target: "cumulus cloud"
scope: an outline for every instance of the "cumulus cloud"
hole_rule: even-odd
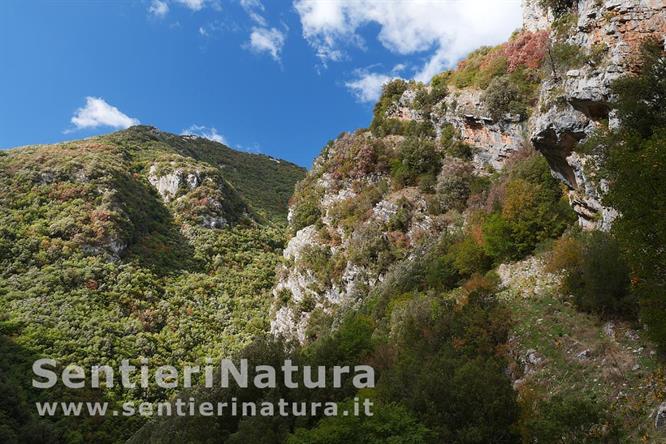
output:
[[[378,100],[381,95],[383,85],[396,77],[383,74],[370,72],[363,70],[357,70],[355,73],[355,79],[345,83],[345,85],[360,102],[374,102]]]
[[[228,143],[222,135],[218,133],[217,129],[213,127],[209,128],[201,125],[193,124],[189,128],[182,130],[181,135],[192,135],[205,138],[223,144],[228,145]]]
[[[75,129],[91,129],[101,127],[109,127],[123,129],[140,123],[138,119],[129,117],[114,106],[107,103],[104,99],[93,97],[86,97],[86,103],[84,107],[77,109],[71,119],[71,123],[75,126]]]
[[[151,15],[156,17],[161,18],[165,17],[169,12],[169,8],[168,4],[164,1],[158,0],[153,0],[148,10]]]
[[[494,44],[504,41],[521,23],[521,13],[520,0],[476,0],[454,1],[402,0],[375,1],[371,0],[294,0],[294,6],[300,17],[304,37],[314,49],[323,63],[344,59],[345,47],[351,45],[363,48],[364,41],[360,33],[361,29],[368,24],[379,25],[378,41],[386,48],[396,54],[407,55],[423,53],[429,58],[416,70],[415,79],[427,81],[435,74],[449,67],[468,52],[480,46]]]
[[[257,53],[268,53],[275,61],[280,61],[280,54],[285,42],[286,38],[285,34],[276,28],[254,27],[250,35],[250,39],[246,47]]]

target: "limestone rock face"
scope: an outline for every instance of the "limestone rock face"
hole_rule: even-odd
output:
[[[375,171],[353,177],[341,176],[336,159],[343,157],[350,151],[379,141],[368,133],[344,135],[331,145],[326,154],[317,159],[309,176],[310,183],[305,187],[318,190],[316,204],[320,213],[319,223],[300,228],[289,241],[283,253],[284,263],[278,271],[278,281],[273,290],[274,312],[271,328],[272,334],[290,337],[302,342],[307,339],[310,320],[317,313],[329,314],[341,308],[352,308],[376,285],[383,280],[386,270],[380,257],[367,262],[354,257],[359,251],[370,248],[374,242],[397,241],[408,252],[422,239],[441,231],[440,221],[430,214],[428,204],[417,187],[407,187],[393,192],[388,171]],[[402,230],[387,228],[405,207],[409,208],[409,214],[402,222]],[[370,189],[377,197],[362,211],[355,208],[359,201],[367,198]],[[398,145],[403,137],[389,135],[382,143]],[[325,264],[317,269],[313,268],[313,261],[322,256],[326,258]],[[359,220],[351,223],[345,218],[345,207]],[[290,222],[294,224],[295,212],[291,210]]]
[[[612,128],[617,122],[610,107],[611,97],[610,88],[614,80],[633,71],[637,51],[641,41],[650,36],[655,36],[663,40],[666,35],[666,3],[660,0],[580,0],[577,4],[577,20],[574,31],[566,38],[566,42],[594,55],[582,66],[563,72],[558,72],[542,85],[537,112],[530,123],[530,139],[536,149],[542,152],[548,161],[555,175],[563,181],[569,189],[569,198],[582,226],[587,229],[609,229],[617,213],[612,209],[604,207],[601,202],[606,184],[600,183],[595,178],[596,165],[593,158],[576,152],[577,146],[593,133],[599,125],[607,120]],[[536,26],[533,9],[537,2],[526,1],[526,28]]]
[[[159,176],[157,165],[152,165],[149,172],[148,180],[158,192],[165,202],[169,202],[175,198],[183,187],[193,189],[200,185],[202,180],[200,171],[196,171],[185,173],[182,169],[177,168],[172,171],[166,172]]]
[[[227,227],[235,220],[249,217],[244,204],[235,196],[235,192],[226,181],[208,167],[195,164],[184,166],[175,162],[151,165],[147,175],[147,180],[156,190],[165,204],[173,209],[176,215],[188,221],[209,229],[221,229]]]
[[[601,124],[618,125],[611,106],[611,84],[634,69],[633,55],[645,37],[655,35],[663,39],[666,34],[666,4],[661,0],[578,0],[573,12],[576,23],[562,37],[552,30],[551,42],[565,43],[584,51],[581,66],[553,70],[540,85],[537,104],[530,103],[529,117],[509,114],[491,117],[484,103],[482,91],[472,87],[458,88],[448,85],[448,93],[436,103],[421,99],[433,93],[434,86],[411,84],[387,106],[384,118],[398,121],[398,125],[411,122],[431,123],[438,143],[451,136],[473,148],[473,160],[463,166],[449,162],[448,168],[468,168],[479,177],[504,168],[506,159],[526,146],[533,146],[545,156],[553,174],[567,186],[570,202],[583,228],[608,230],[618,213],[602,204],[608,185],[599,178],[596,159],[580,152],[580,147]],[[433,217],[433,205],[417,187],[393,187],[388,164],[381,167],[371,147],[377,143],[385,150],[397,150],[405,137],[400,135],[376,136],[365,130],[343,135],[327,147],[317,160],[299,192],[314,199],[307,207],[316,207],[317,224],[299,228],[285,250],[285,263],[279,272],[279,280],[273,291],[275,300],[272,332],[307,340],[309,319],[344,308],[351,308],[378,284],[391,281],[386,263],[396,264],[397,258],[372,257],[364,262],[358,260],[357,253],[372,248],[372,242],[385,242],[398,245],[405,259],[418,256],[420,239],[436,236],[445,229],[454,229],[456,223],[441,214]],[[549,30],[554,19],[552,11],[543,11],[538,0],[524,0],[524,28],[528,31]],[[445,163],[434,187],[447,187]],[[296,212],[290,211],[289,223],[293,226]],[[162,185],[166,194],[173,185],[168,182]]]
[[[533,32],[543,30],[548,28],[552,19],[552,13],[549,11],[544,11],[539,4],[539,0],[523,0],[522,4],[523,10],[523,28],[528,31]]]
[[[453,125],[459,133],[462,141],[475,148],[474,162],[477,170],[481,171],[489,165],[497,171],[502,168],[504,161],[510,154],[520,149],[526,142],[526,123],[522,121],[519,116],[506,115],[501,121],[497,122],[490,118],[481,98],[482,91],[474,89],[454,90],[445,100],[446,112],[439,117],[435,126],[440,129],[447,123]]]

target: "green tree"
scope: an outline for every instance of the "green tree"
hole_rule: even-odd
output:
[[[642,47],[642,66],[639,74],[618,80],[612,87],[617,96],[616,104],[622,125],[621,130],[607,141],[607,159],[604,165],[610,185],[610,190],[605,199],[606,204],[618,210],[620,214],[613,227],[613,232],[618,240],[632,269],[635,292],[639,296],[641,319],[648,325],[648,333],[662,348],[666,350],[666,252],[663,247],[666,243],[666,190],[666,57],[662,44],[655,40],[648,40]]]

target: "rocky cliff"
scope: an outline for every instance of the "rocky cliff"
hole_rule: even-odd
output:
[[[594,181],[595,169],[594,159],[577,152],[576,147],[592,134],[601,125],[616,125],[611,103],[612,98],[610,88],[613,81],[633,71],[640,43],[650,36],[664,41],[666,34],[666,4],[659,0],[611,0],[601,1],[585,0],[577,2],[569,16],[545,20],[541,17],[530,16],[526,26],[532,28],[555,24],[551,34],[552,45],[560,45],[565,48],[577,48],[579,52],[567,66],[552,68],[552,74],[542,84],[536,113],[530,122],[530,139],[536,149],[543,153],[549,162],[553,171],[568,187],[570,201],[583,227],[608,229],[617,213],[613,209],[604,207],[600,201],[607,184]]]
[[[651,36],[663,40],[666,33],[666,5],[658,0],[583,0],[576,2],[524,1],[524,29],[514,34],[508,42],[495,48],[481,48],[459,64],[455,70],[438,75],[427,85],[412,82],[388,85],[377,105],[371,129],[343,135],[326,147],[292,199],[290,222],[294,234],[284,253],[285,263],[274,291],[275,301],[272,331],[305,340],[316,331],[313,320],[354,304],[385,279],[390,268],[422,254],[428,239],[434,239],[443,232],[467,229],[475,208],[492,203],[487,191],[478,193],[479,185],[502,176],[507,160],[535,149],[545,157],[553,175],[562,182],[569,202],[583,228],[608,230],[617,212],[602,205],[602,196],[608,185],[595,177],[597,168],[594,157],[578,149],[599,127],[616,125],[609,86],[616,79],[633,71],[636,51],[642,40]],[[431,143],[441,161],[407,152],[413,139],[425,146]],[[403,166],[429,162],[435,171],[419,166],[418,179],[405,182],[400,173]]]

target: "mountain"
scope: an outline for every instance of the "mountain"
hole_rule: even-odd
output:
[[[612,102],[612,82],[636,71],[641,42],[661,36],[665,28],[664,7],[660,2],[550,2],[528,1],[524,5],[525,27],[500,46],[479,48],[453,70],[438,75],[428,84],[398,80],[388,84],[376,106],[371,127],[344,135],[328,145],[294,195],[290,227],[294,235],[284,253],[289,260],[301,259],[301,250],[323,245],[340,268],[323,289],[315,284],[315,293],[336,304],[354,292],[351,287],[381,280],[387,265],[392,265],[394,258],[383,261],[375,256],[349,261],[355,243],[363,242],[361,232],[371,225],[379,226],[373,236],[388,237],[408,257],[420,238],[434,236],[459,222],[469,226],[465,209],[493,210],[506,196],[505,184],[525,162],[534,162],[532,177],[523,178],[533,185],[551,187],[553,206],[557,187],[550,179],[539,175],[545,167],[564,186],[564,193],[581,227],[607,231],[619,213],[601,202],[608,183],[585,142],[604,130],[620,126]],[[274,292],[291,291],[297,300],[304,298],[314,274],[288,263],[289,274],[280,281]],[[302,341],[303,330],[285,319],[292,316],[283,307],[274,323],[274,331],[295,330]],[[548,237],[558,237],[559,229],[547,234],[536,225],[531,247]],[[452,222],[450,209],[462,214]]]
[[[354,442],[439,443],[577,443],[662,442],[666,440],[665,354],[666,196],[666,5],[656,0],[524,0],[524,26],[501,45],[481,48],[427,83],[394,79],[385,85],[369,126],[329,141],[307,173],[288,162],[234,151],[206,139],[171,135],[143,125],[106,136],[49,146],[20,148],[0,155],[0,314],[0,392],[0,442],[193,442],[323,444]],[[279,380],[275,387],[107,390],[41,392],[29,389],[30,364],[39,355],[87,365],[150,358],[152,365],[199,363],[206,357],[247,358],[249,368],[292,360],[296,366],[324,367],[324,388],[293,387]],[[279,400],[333,404],[348,409],[362,400],[373,400],[373,416],[315,414],[226,416],[36,418],[28,404],[36,400],[63,399],[150,402],[274,403]],[[348,381],[332,388],[334,366],[353,368],[362,364],[374,368],[375,386],[358,388]]]
[[[637,442],[664,439],[653,425],[666,403],[644,387],[661,386],[656,348],[663,347],[663,248],[664,237],[661,204],[640,198],[638,190],[618,200],[618,193],[630,193],[640,182],[660,196],[664,146],[657,129],[646,130],[644,137],[652,137],[644,162],[629,167],[635,120],[653,128],[663,127],[664,36],[666,32],[666,7],[661,1],[524,1],[525,26],[502,45],[475,50],[453,70],[439,74],[427,84],[396,79],[385,86],[369,128],[342,135],[325,147],[292,199],[289,240],[274,293],[272,332],[315,348],[360,313],[373,319],[372,338],[378,343],[368,360],[389,359],[386,378],[395,377],[395,367],[404,366],[414,373],[391,382],[423,391],[421,367],[447,372],[436,350],[413,356],[400,345],[405,329],[416,328],[405,347],[421,347],[422,335],[436,335],[442,300],[464,307],[483,290],[492,292],[510,313],[511,322],[499,319],[482,333],[496,339],[494,355],[480,345],[470,346],[476,359],[491,364],[501,354],[523,416],[514,419],[502,418],[497,405],[478,400],[465,425],[486,437],[468,442],[505,442],[473,418],[494,418],[518,425],[524,442]],[[384,402],[405,402],[443,442],[466,442],[462,425],[450,417],[451,392],[414,395],[385,386]],[[468,390],[489,395],[483,383]],[[452,342],[474,341],[456,333]],[[425,405],[441,409],[441,414],[426,411]],[[440,431],[443,422],[457,430]],[[564,420],[566,410],[578,412]],[[650,108],[635,108],[636,100]]]
[[[428,84],[397,79],[385,85],[369,127],[343,134],[326,145],[291,200],[288,240],[273,291],[271,333],[237,355],[257,364],[288,359],[311,366],[370,364],[377,371],[376,388],[294,392],[283,386],[250,394],[239,391],[193,390],[180,397],[224,403],[240,397],[257,403],[276,399],[334,401],[346,407],[355,399],[373,399],[375,406],[373,417],[233,418],[162,419],[146,423],[129,442],[174,442],[185,438],[199,441],[317,443],[360,442],[471,443],[664,442],[666,417],[662,358],[666,348],[664,280],[666,273],[666,209],[660,196],[666,195],[665,52],[666,16],[664,2],[617,0],[525,0],[524,27],[503,44],[474,51],[454,69],[435,76]]]
[[[175,364],[195,361],[198,357],[224,355],[241,348],[267,328],[270,303],[269,293],[284,242],[287,202],[295,183],[304,177],[304,169],[285,161],[237,151],[202,138],[169,134],[147,126],[137,126],[113,134],[52,145],[17,148],[0,153],[0,301],[2,344],[0,380],[4,398],[30,403],[41,395],[30,390],[30,356],[49,356],[63,365],[68,363],[112,365],[125,357]],[[120,440],[133,429],[124,426],[104,432],[70,418],[55,424],[60,441]],[[50,424],[33,419],[31,406],[16,405],[14,414],[2,412],[12,418],[10,429],[0,441],[13,442],[14,437],[41,433]],[[73,398],[159,399],[164,393],[105,394],[98,391]]]

